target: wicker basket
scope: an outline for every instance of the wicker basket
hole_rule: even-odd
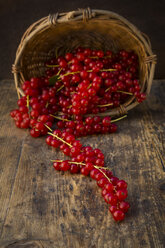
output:
[[[144,33],[140,32],[137,28],[124,18],[117,14],[109,11],[101,10],[92,10],[89,8],[65,13],[59,13],[45,17],[36,22],[29,27],[23,36],[17,51],[15,61],[12,67],[12,72],[14,73],[15,85],[17,90],[18,96],[23,95],[20,85],[26,80],[30,79],[31,77],[42,76],[46,69],[44,63],[47,60],[55,56],[56,54],[61,55],[72,50],[78,46],[89,47],[94,49],[111,50],[115,52],[121,49],[132,50],[138,55],[140,64],[139,78],[140,78],[142,92],[149,94],[154,74],[156,59],[156,55],[153,54],[150,42],[148,38]],[[129,110],[135,107],[138,103],[132,95],[124,104],[117,108],[108,111],[111,116],[116,115],[123,115]],[[105,113],[101,113],[101,115],[107,115],[107,112]]]

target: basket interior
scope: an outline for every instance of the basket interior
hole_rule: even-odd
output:
[[[44,62],[49,59],[56,56],[56,54],[61,55],[69,51],[71,51],[78,46],[89,47],[94,49],[111,50],[115,52],[119,50],[124,49],[128,51],[135,51],[139,58],[140,66],[140,81],[144,81],[146,66],[143,62],[143,58],[146,56],[145,51],[143,45],[140,41],[130,30],[130,29],[113,19],[107,20],[92,19],[87,22],[80,21],[63,23],[56,25],[51,25],[39,32],[34,35],[28,42],[22,54],[21,58],[20,63],[22,70],[23,79],[26,80],[30,79],[31,77],[44,75],[45,69]]]

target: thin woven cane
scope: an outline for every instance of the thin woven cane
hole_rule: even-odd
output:
[[[78,46],[89,47],[94,49],[111,50],[114,52],[123,49],[130,51],[135,51],[139,58],[140,68],[139,77],[142,91],[148,95],[150,91],[153,78],[156,61],[156,55],[153,54],[149,38],[145,34],[141,32],[132,24],[124,18],[117,14],[109,11],[101,10],[92,10],[89,8],[85,9],[80,9],[76,11],[72,11],[67,13],[57,13],[41,19],[33,24],[27,29],[22,38],[16,53],[16,58],[12,67],[12,71],[14,75],[15,84],[19,98],[23,93],[20,86],[26,80],[28,80],[32,77],[44,76],[45,70],[45,61],[58,55],[62,55],[67,52],[71,51]],[[122,115],[126,113],[137,105],[139,104],[133,95],[126,102],[119,107],[100,114],[101,115]]]

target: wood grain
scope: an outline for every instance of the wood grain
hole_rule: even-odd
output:
[[[128,182],[129,200],[131,208],[125,220],[121,223],[115,223],[108,211],[108,207],[102,198],[101,193],[94,181],[87,177],[54,171],[49,159],[64,158],[61,153],[50,148],[44,143],[44,138],[34,139],[29,136],[28,131],[17,129],[8,114],[11,109],[16,107],[16,95],[13,80],[0,81],[0,110],[1,114],[0,123],[0,202],[0,248],[17,248],[21,247],[32,248],[115,248],[141,247],[146,248],[152,247],[161,248],[165,247],[165,173],[164,169],[165,123],[165,82],[155,81],[151,93],[147,101],[130,112],[128,118],[123,120],[119,124],[119,130],[117,134],[86,137],[81,139],[83,144],[101,148],[105,155],[107,164],[118,177],[124,179]]]

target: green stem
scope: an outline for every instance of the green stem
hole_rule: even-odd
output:
[[[116,122],[122,119],[127,117],[127,115],[125,115],[121,117],[110,121],[112,122],[110,123]]]
[[[65,86],[63,85],[57,89],[57,93],[58,92]]]
[[[114,104],[112,103],[108,103],[110,104],[100,105],[96,105],[99,107],[105,107],[112,106]]]
[[[76,162],[68,161],[69,164],[76,164],[85,165],[85,163],[80,162]],[[51,162],[63,162],[63,160],[51,160]]]
[[[129,92],[122,91],[118,90],[120,91],[116,91],[124,94],[132,95],[133,95],[133,94]]]
[[[27,95],[27,107],[29,110],[29,95]]]
[[[45,127],[52,132],[53,131],[50,127],[45,124],[44,125]]]
[[[100,171],[105,177],[106,178],[107,178],[109,182],[111,182],[110,178],[100,169],[101,168],[97,166],[93,166]],[[104,167],[103,168],[104,170]]]
[[[71,120],[60,118],[62,117],[55,116],[51,114],[49,115],[59,120],[65,121],[69,121]]]
[[[72,147],[72,145],[67,142],[56,135],[52,133],[48,132],[48,134],[56,138],[66,144],[70,147]]]

